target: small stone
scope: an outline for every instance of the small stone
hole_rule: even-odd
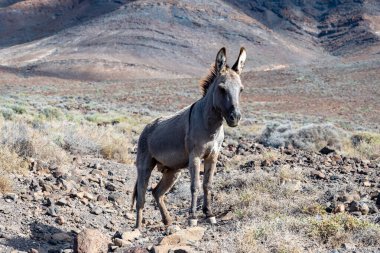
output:
[[[327,146],[326,146],[319,151],[321,154],[327,155],[331,153],[334,153],[335,151],[335,150]]]
[[[103,195],[98,195],[97,200],[97,201],[102,202],[106,202],[107,200],[107,198]]]
[[[141,234],[139,230],[137,228],[136,230],[124,232],[122,235],[122,238],[123,240],[132,242],[133,241],[139,237],[141,236]]]
[[[360,206],[358,202],[356,201],[352,201],[349,206],[350,213],[351,212],[355,212],[360,211]]]
[[[112,191],[116,191],[116,186],[115,185],[111,183],[107,183],[105,187],[107,190]]]
[[[88,199],[89,200],[94,200],[95,198],[91,193],[85,192],[84,191],[84,196],[83,197]]]
[[[362,184],[366,187],[371,187],[371,183],[368,181],[366,181]]]
[[[116,246],[121,247],[123,246],[123,240],[119,238],[114,238],[113,242]]]
[[[171,225],[167,227],[166,230],[166,234],[169,235],[173,234],[181,230],[181,228],[177,225]]]
[[[8,193],[4,195],[4,199],[8,202],[16,201],[18,198],[17,194],[13,193]]]
[[[345,207],[344,204],[338,204],[334,209],[334,213],[343,213],[345,211]]]
[[[169,235],[165,237],[161,240],[160,245],[185,245],[189,243],[201,240],[203,237],[206,229],[202,227],[190,227],[190,228],[183,230],[181,230],[171,235]]]
[[[58,205],[63,206],[67,205],[67,200],[64,198],[59,199],[56,203]]]
[[[47,210],[47,214],[51,215],[53,217],[57,217],[57,208],[53,205],[54,206],[50,206]]]
[[[73,158],[73,162],[77,164],[78,165],[84,164],[83,163],[81,156],[76,156]]]
[[[135,219],[135,215],[132,213],[126,213],[125,216],[128,220],[134,220]]]
[[[124,240],[120,238],[114,238],[114,240],[113,241],[116,246],[121,247],[131,245],[131,242]]]
[[[124,200],[123,196],[121,194],[117,193],[113,193],[109,195],[108,198],[109,201],[119,203],[117,204],[122,204]]]
[[[63,225],[65,222],[65,220],[63,216],[59,216],[56,218],[56,222],[60,225]]]
[[[312,175],[318,179],[324,179],[326,177],[325,174],[320,171],[314,171],[313,170]]]
[[[156,253],[167,253],[171,252],[188,253],[197,252],[189,246],[183,245],[158,245],[153,247],[153,252]]]
[[[367,215],[369,212],[369,206],[365,203],[360,203],[360,210],[363,215]]]
[[[29,250],[29,253],[38,253],[40,252],[36,249],[33,248]]]
[[[350,202],[354,201],[354,196],[350,194],[344,194],[343,196],[338,198],[338,200],[339,200],[346,203],[352,203]]]
[[[352,195],[355,201],[360,201],[361,198],[359,194],[357,193],[353,193]]]
[[[102,208],[101,208],[97,206],[96,206],[92,208],[90,212],[91,213],[97,215],[102,214],[100,213],[104,213],[103,212]]]
[[[77,198],[82,199],[84,198],[85,193],[83,192],[77,192],[76,195]]]
[[[108,249],[109,239],[99,231],[98,230],[90,229],[86,229],[81,232],[78,235],[75,239],[74,244],[74,252],[81,253],[88,253],[92,252],[101,253],[107,253]]]

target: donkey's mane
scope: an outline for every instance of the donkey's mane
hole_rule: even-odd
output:
[[[200,83],[200,87],[203,97],[205,96],[208,90],[213,83],[216,77],[218,76],[215,64],[212,64],[209,70],[209,72],[207,76],[205,78],[201,79]],[[230,67],[226,66],[227,69]]]
[[[200,88],[203,96],[205,96],[207,92],[207,91],[211,85],[214,81],[217,75],[216,71],[216,67],[215,64],[212,64],[206,77],[201,80],[200,83]]]

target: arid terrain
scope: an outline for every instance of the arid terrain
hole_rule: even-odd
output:
[[[377,0],[311,1],[286,0],[276,1],[213,0],[209,1],[138,1],[84,0],[78,1],[0,0],[0,252],[64,253],[75,252],[318,252],[380,252],[380,4]],[[248,58],[241,79],[245,88],[241,98],[243,118],[238,128],[225,128],[226,136],[218,162],[214,185],[213,205],[217,218],[217,225],[209,225],[201,213],[201,197],[199,201],[199,225],[191,228],[187,223],[190,204],[190,178],[187,168],[167,196],[166,202],[175,221],[173,225],[165,228],[151,192],[162,176],[155,170],[149,184],[144,215],[144,225],[141,231],[134,230],[135,213],[130,206],[136,175],[135,161],[138,137],[145,125],[157,117],[171,114],[191,104],[201,97],[198,81],[206,75],[221,46],[226,46],[228,62],[232,64],[241,46],[247,48]],[[86,245],[97,249],[81,251]]]

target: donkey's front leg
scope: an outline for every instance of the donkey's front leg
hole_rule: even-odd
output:
[[[204,160],[204,174],[203,185],[204,195],[203,208],[203,212],[206,216],[207,219],[209,223],[214,224],[216,223],[215,217],[211,210],[211,198],[212,184],[214,175],[216,168],[217,159],[218,155],[216,154],[212,154],[211,156]]]
[[[197,206],[197,198],[199,193],[200,183],[200,168],[201,160],[199,156],[191,155],[190,154],[189,164],[189,168],[191,176],[191,196],[192,194],[190,213],[189,226],[193,226],[197,225],[196,210]]]

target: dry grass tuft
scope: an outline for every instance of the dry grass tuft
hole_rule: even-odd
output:
[[[81,126],[73,125],[69,126],[66,130],[63,137],[62,144],[61,144],[64,149],[74,154],[84,154],[99,155],[107,159],[112,159],[123,163],[132,164],[133,162],[130,152],[133,147],[128,133],[124,132],[115,126],[107,126],[85,125],[87,124]]]
[[[0,192],[5,193],[3,192],[8,192],[12,190],[12,182],[9,177],[10,174],[24,174],[24,176],[27,172],[28,164],[23,158],[19,157],[17,153],[8,149],[7,147],[1,147],[0,150]]]
[[[4,193],[9,192],[12,190],[12,183],[10,179],[6,176],[2,175],[0,175],[0,193]]]
[[[4,148],[0,148],[0,172],[5,173],[18,173],[25,174],[27,170],[27,162],[22,158],[18,156],[18,154],[14,151],[9,150],[7,147],[2,147]]]
[[[112,159],[122,163],[131,164],[133,164],[134,161],[129,152],[131,148],[130,142],[126,136],[120,133],[113,133],[108,132],[107,134],[103,136],[100,140],[100,145],[101,149],[100,151],[103,157],[107,159]]]

